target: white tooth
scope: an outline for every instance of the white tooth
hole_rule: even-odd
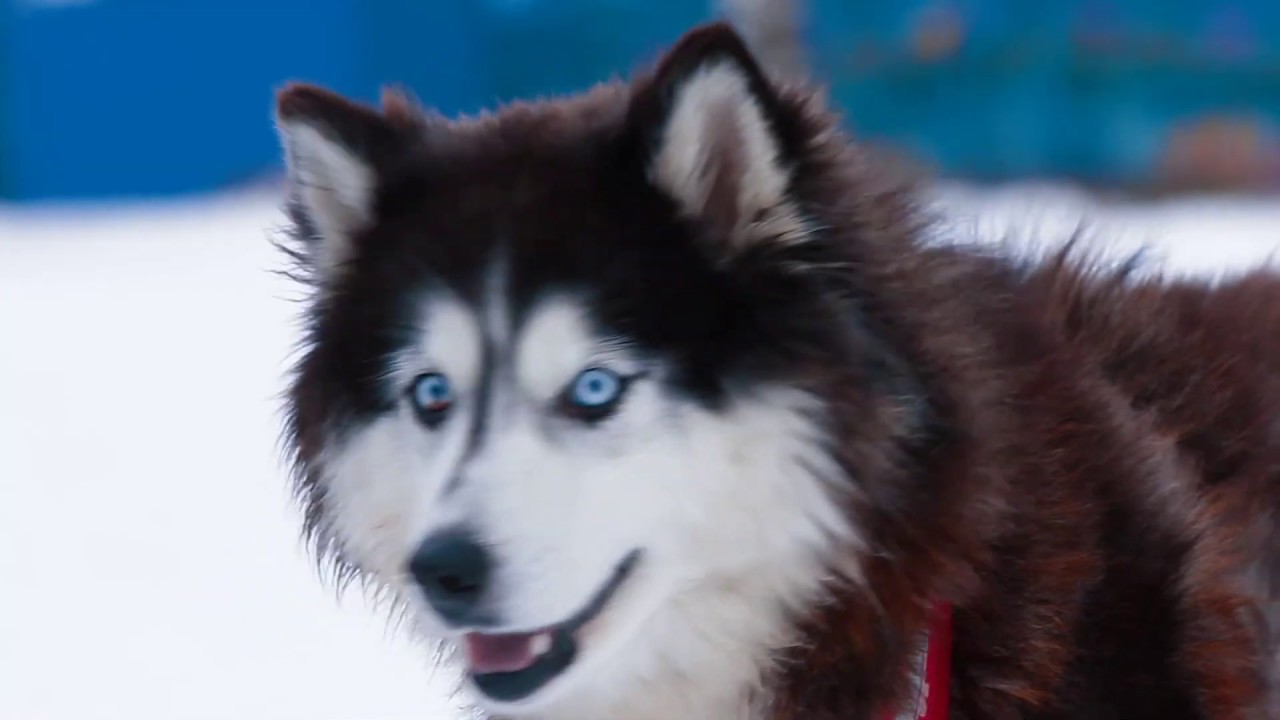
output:
[[[547,653],[551,650],[552,641],[550,633],[543,633],[534,637],[531,642],[531,652],[536,657]]]

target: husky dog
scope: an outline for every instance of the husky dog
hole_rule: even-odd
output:
[[[772,81],[729,27],[715,24],[689,32],[650,72],[569,98],[516,104],[474,119],[446,120],[393,93],[376,110],[306,85],[283,89],[276,111],[291,178],[292,255],[308,288],[303,345],[287,396],[287,439],[310,534],[322,556],[404,603],[422,633],[456,651],[470,697],[490,717],[557,720],[877,720],[900,710],[924,678],[920,658],[938,631],[933,609],[949,607],[950,673],[941,689],[953,718],[1264,718],[1270,715],[1280,561],[1280,279],[1264,270],[1210,286],[1106,268],[1073,251],[1033,262],[937,241],[911,181],[851,142],[815,93]]]

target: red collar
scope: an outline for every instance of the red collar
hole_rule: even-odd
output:
[[[914,702],[914,708],[908,703],[896,711],[890,710],[884,714],[883,720],[947,720],[949,709],[951,670],[952,628],[952,610],[949,603],[937,603],[930,612],[928,640],[923,664],[919,672],[919,687]]]

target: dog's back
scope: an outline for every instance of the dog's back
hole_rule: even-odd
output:
[[[1270,272],[1258,272],[1212,287],[1200,283],[1137,287],[1112,300],[1104,293],[1093,302],[1081,298],[1071,315],[1081,341],[1097,348],[1103,373],[1129,397],[1135,410],[1150,412],[1159,432],[1172,439],[1196,467],[1203,507],[1197,518],[1204,534],[1227,546],[1213,560],[1229,578],[1237,562],[1246,564],[1245,582],[1259,598],[1268,646],[1265,652],[1272,657],[1271,685],[1280,684],[1280,665],[1276,662],[1280,628],[1280,276]],[[1280,698],[1273,687],[1271,716],[1280,716]],[[1201,580],[1214,583],[1214,567],[1210,564]],[[1116,310],[1108,311],[1104,303],[1114,300]]]
[[[1181,471],[1166,473],[1146,488],[1167,496],[1145,498],[1152,507],[1165,503],[1169,514],[1188,523],[1186,537],[1195,543],[1181,572],[1180,585],[1189,602],[1228,602],[1219,586],[1232,588],[1255,603],[1239,607],[1248,627],[1262,627],[1263,657],[1270,657],[1271,716],[1280,716],[1280,699],[1274,686],[1280,683],[1280,457],[1280,275],[1264,270],[1214,283],[1188,280],[1134,279],[1129,272],[1097,273],[1071,263],[1068,252],[1032,273],[1025,287],[1065,342],[1078,349],[1123,406],[1116,411],[1145,426],[1149,436],[1133,453],[1155,455],[1171,444]],[[1198,627],[1174,628],[1174,633],[1205,634],[1201,658],[1185,658],[1192,668],[1200,664],[1209,675],[1224,656],[1211,654],[1215,632],[1229,643],[1231,633],[1208,624]]]

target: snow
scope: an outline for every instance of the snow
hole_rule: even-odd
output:
[[[280,221],[271,197],[238,197],[149,208],[0,211],[0,717],[6,720],[116,718],[450,718],[445,683],[428,675],[427,651],[388,634],[385,614],[370,612],[354,594],[339,606],[303,553],[276,446],[276,400],[283,364],[292,342],[290,287],[269,271],[280,266],[264,232]]]
[[[449,677],[429,673],[428,651],[389,631],[385,614],[369,609],[356,594],[337,603],[302,550],[277,448],[277,394],[293,337],[294,288],[270,272],[280,260],[265,238],[280,219],[272,192],[258,192],[163,204],[89,208],[0,208],[0,716],[3,720],[115,718],[458,718]],[[1207,274],[1244,267],[1280,250],[1280,200],[1206,198],[1151,205],[1099,205],[1063,188],[1032,186],[987,191],[949,185],[937,194],[956,231],[991,236],[1009,227],[1031,227],[1039,238],[1053,239],[1087,213],[1126,250],[1148,240],[1168,253],[1170,268]]]

